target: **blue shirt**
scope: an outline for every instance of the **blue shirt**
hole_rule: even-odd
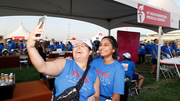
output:
[[[54,45],[49,45],[48,48],[50,48],[51,52],[54,48]]]
[[[98,59],[101,57],[97,55],[93,58],[95,59],[93,60]]]
[[[65,46],[63,43],[62,44],[61,42],[60,46],[63,51]]]
[[[150,54],[151,52],[151,48],[152,44],[150,43],[145,46],[146,54]]]
[[[9,43],[8,44],[9,50],[10,52],[12,48],[13,50],[15,46],[15,43],[13,42]]]
[[[158,57],[158,45],[154,44],[152,44],[151,49],[152,59],[156,59],[156,58],[152,51],[154,50],[157,57]]]
[[[0,53],[2,53],[2,51],[4,48],[4,46],[2,45],[0,45]]]
[[[100,83],[100,94],[108,97],[112,97],[113,95],[113,93],[122,94],[123,96],[124,92],[124,83],[125,71],[123,66],[116,60],[112,63],[107,65],[108,64],[104,64],[103,59],[104,58],[99,58],[101,59],[96,59],[92,61],[90,65],[91,65],[91,68],[95,69],[98,74],[99,77],[101,82]],[[100,97],[100,101],[105,101],[106,99],[104,97]]]
[[[62,72],[60,74],[55,81],[55,84],[56,92],[55,96],[57,96],[59,95],[63,92],[68,88],[76,85],[79,80],[82,76],[84,72],[84,70],[83,70],[76,64],[75,60],[70,60],[66,59],[66,63],[64,68]],[[97,76],[97,73],[90,67],[89,71],[88,72],[84,81],[84,83],[82,87],[79,92],[80,93],[80,97],[79,101],[87,101],[87,100],[91,95],[95,94],[94,84],[96,80]]]
[[[19,48],[19,50],[23,49],[24,45],[23,41],[22,43],[21,41]]]
[[[172,44],[172,48],[176,51],[175,52],[179,51],[178,46],[174,44]]]
[[[72,44],[68,44],[68,51],[72,51],[73,44],[72,46]]]
[[[59,43],[58,45],[57,43],[56,48],[61,48]]]
[[[165,53],[169,54],[171,57],[171,51],[173,51],[172,47],[171,46],[167,46],[165,45],[161,47],[161,51],[163,51]],[[163,56],[167,57],[164,53]]]
[[[124,60],[120,62],[123,66],[125,70],[125,75],[127,75],[131,77],[133,80],[133,72],[136,68],[134,62],[128,60]]]
[[[145,55],[146,54],[145,45],[139,44],[139,54],[141,54]]]

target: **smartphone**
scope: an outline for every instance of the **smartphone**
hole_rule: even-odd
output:
[[[44,29],[45,24],[47,17],[45,14],[44,16],[43,16],[40,18],[39,19],[38,25],[41,21],[42,23],[39,28]],[[36,37],[41,37],[41,35],[40,34],[36,34]]]

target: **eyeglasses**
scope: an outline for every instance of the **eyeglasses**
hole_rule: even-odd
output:
[[[84,49],[84,48],[89,46],[84,45],[76,45],[72,47],[75,49],[77,49],[79,46],[80,49]]]

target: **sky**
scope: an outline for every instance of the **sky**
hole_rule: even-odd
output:
[[[108,35],[108,30],[104,28],[94,24],[82,21],[70,19],[63,18],[49,17],[48,15],[45,27],[45,31],[43,36],[46,37],[51,40],[53,38],[56,40],[63,40],[65,39],[74,37],[78,39],[82,38],[82,37],[90,39],[97,34],[100,29],[101,33],[105,36]],[[24,27],[29,31],[31,32],[37,25],[40,16],[2,16],[4,17],[0,17],[0,35],[5,35],[9,34],[13,32],[23,23]],[[116,37],[117,30],[135,31],[139,30],[141,34],[153,33],[153,31],[145,29],[140,28],[136,28],[124,27],[122,28],[118,28],[111,30],[111,35],[115,37]],[[180,8],[180,0],[174,0],[177,4]],[[140,0],[146,2],[149,0]]]

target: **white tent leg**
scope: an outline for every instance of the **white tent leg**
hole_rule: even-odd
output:
[[[159,27],[158,40],[159,38],[158,45],[158,54],[157,65],[157,69],[156,78],[156,82],[160,81],[159,80],[159,70],[160,64],[160,60],[161,46],[161,34],[162,26]]]

